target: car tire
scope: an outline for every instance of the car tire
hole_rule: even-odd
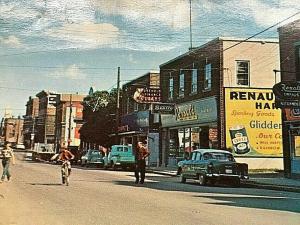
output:
[[[205,186],[207,183],[207,179],[205,175],[203,174],[199,174],[198,179],[199,183],[201,186]]]
[[[180,167],[178,167],[177,171],[177,175],[181,175],[182,171],[182,168]]]
[[[180,174],[180,183],[186,183],[186,178],[182,175],[184,174]]]
[[[116,171],[114,170],[116,170],[116,166],[114,162],[111,163],[112,170]]]

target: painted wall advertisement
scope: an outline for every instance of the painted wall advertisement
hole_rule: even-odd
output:
[[[226,126],[226,147],[231,149],[236,155],[247,156],[282,156],[282,135],[281,114],[281,110],[276,108],[275,103],[275,97],[271,89],[255,89],[229,88],[225,88]]]

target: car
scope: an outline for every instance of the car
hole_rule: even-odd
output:
[[[84,153],[81,158],[81,166],[87,166],[85,167],[92,166],[103,167],[104,165],[104,160],[102,155],[100,151],[96,149],[90,149],[85,152]]]
[[[229,181],[236,186],[240,186],[240,179],[248,179],[248,164],[244,163],[237,163],[233,155],[229,151],[214,149],[197,149],[192,152],[192,156],[190,160],[185,160],[181,162],[180,167],[181,165],[180,182],[185,183],[187,179],[193,179],[198,180],[200,185],[205,185],[209,182],[213,185],[218,181]]]
[[[134,169],[135,165],[135,157],[133,153],[132,147],[127,145],[113,145],[111,148],[111,150],[108,155],[104,160],[105,162],[105,167],[107,168],[111,168],[114,170],[118,168],[126,169],[127,168]]]

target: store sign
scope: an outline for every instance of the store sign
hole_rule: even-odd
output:
[[[183,103],[176,105],[175,111],[175,115],[161,115],[161,123],[162,127],[173,127],[189,125],[194,124],[198,124],[216,122],[217,120],[217,105],[216,98],[214,97],[210,97],[208,98],[202,99],[194,101],[190,101],[185,103]]]
[[[163,103],[154,103],[152,108],[152,112],[154,113],[167,114],[175,114],[175,104]]]
[[[300,82],[299,82],[293,81],[295,82],[282,82],[278,83],[273,86],[273,91],[276,97],[283,100],[292,100],[299,101],[300,95]]]
[[[299,82],[293,81],[295,82],[282,82],[278,83],[273,86],[273,93],[274,93],[276,97],[275,101],[276,105],[276,107],[281,108],[287,108],[300,107],[300,100],[299,102],[300,96],[300,82]]]
[[[288,121],[300,121],[300,108],[286,108],[284,109],[285,113],[286,119]]]
[[[141,103],[150,103],[161,102],[161,91],[160,89],[148,88],[137,88],[135,92],[133,97],[136,102]]]
[[[198,119],[198,115],[196,113],[195,108],[193,104],[188,105],[180,106],[176,107],[175,112],[176,120],[179,121],[185,121],[196,120]]]
[[[232,149],[236,154],[248,156],[282,156],[282,133],[281,114],[281,110],[276,108],[275,103],[275,96],[271,89],[237,88],[225,88],[225,99],[226,143],[226,147]]]

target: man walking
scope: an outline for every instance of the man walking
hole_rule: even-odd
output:
[[[10,143],[6,143],[5,150],[4,148],[1,152],[2,161],[3,171],[1,179],[1,182],[3,182],[5,178],[6,176],[8,181],[9,181],[11,177],[9,170],[10,163],[15,164],[15,161],[13,152],[11,148],[10,147]]]
[[[135,182],[136,184],[140,182],[140,184],[142,184],[144,183],[145,175],[145,171],[146,163],[145,159],[150,155],[150,153],[147,148],[148,147],[144,146],[142,142],[138,142],[136,154],[136,159],[135,176],[136,180]],[[141,178],[140,180],[138,179]]]

